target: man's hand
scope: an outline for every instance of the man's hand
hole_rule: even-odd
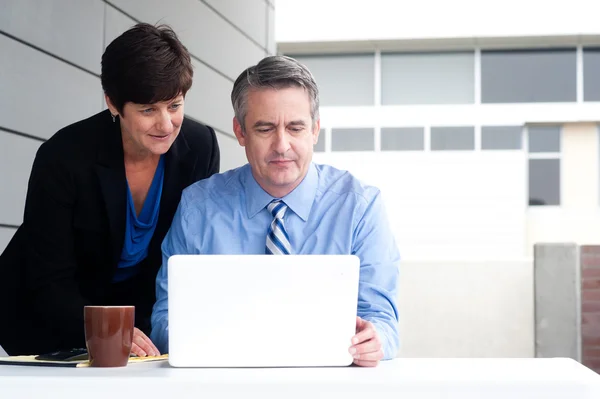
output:
[[[350,354],[352,354],[354,358],[354,364],[365,367],[373,367],[377,366],[384,356],[380,339],[374,325],[370,322],[357,317],[356,320],[356,334],[352,339],[352,345],[349,349]]]
[[[132,353],[140,357],[151,356],[159,356],[160,354],[159,350],[155,346],[152,342],[142,331],[135,327],[133,337],[131,352]]]

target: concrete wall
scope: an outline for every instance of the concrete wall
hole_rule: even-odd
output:
[[[232,112],[229,96],[234,80],[241,71],[267,55],[275,52],[273,3],[265,0],[175,0],[167,2],[159,0],[50,0],[41,2],[34,0],[3,0],[0,4],[0,123],[0,252],[21,223],[27,182],[34,156],[40,144],[64,126],[105,109],[100,82],[100,59],[104,48],[113,39],[137,22],[168,23],[173,27],[192,54],[195,71],[194,83],[186,101],[186,114],[215,128],[218,133],[223,171],[245,163],[245,157],[232,132]]]
[[[530,260],[517,261],[405,261],[401,263],[398,301],[401,337],[400,357],[534,357],[534,311],[533,288],[533,266]]]
[[[581,360],[580,347],[580,296],[579,249],[576,244],[564,244],[560,243],[548,244],[535,244],[534,260],[535,314],[536,336],[536,357],[568,357],[577,360]]]
[[[600,245],[579,245],[572,243],[540,243],[535,246],[535,275],[536,357],[569,357],[577,360],[600,374]]]
[[[447,152],[443,151],[383,152],[341,152],[315,153],[314,161],[331,164],[341,169],[349,171],[364,182],[376,186],[380,189],[387,208],[387,213],[403,260],[479,260],[520,259],[525,257],[526,185],[526,155],[520,151],[465,151]]]

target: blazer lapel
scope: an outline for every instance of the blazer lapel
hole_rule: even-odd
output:
[[[115,123],[109,122],[104,126],[105,132],[100,132],[104,139],[99,147],[98,156],[98,161],[96,165],[96,171],[99,181],[105,205],[111,233],[112,253],[115,267],[120,257],[124,240],[126,216],[126,199],[127,185],[125,171],[123,150],[120,127],[119,123]],[[107,122],[111,117],[107,115]]]

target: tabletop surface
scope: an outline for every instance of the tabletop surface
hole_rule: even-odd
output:
[[[48,397],[81,398],[81,389],[86,389],[85,398],[103,397],[107,392],[123,392],[127,389],[131,389],[146,397],[159,397],[174,393],[178,397],[192,397],[200,392],[208,394],[218,392],[217,397],[233,397],[242,393],[247,397],[265,398],[278,397],[284,392],[295,392],[299,398],[311,393],[344,389],[345,397],[359,397],[367,393],[434,391],[447,393],[456,390],[456,398],[477,397],[483,392],[493,392],[494,397],[505,397],[516,392],[523,392],[523,398],[541,397],[548,398],[600,398],[600,375],[572,359],[562,358],[534,359],[481,359],[399,359],[383,362],[376,368],[346,367],[292,368],[172,368],[167,361],[133,364],[123,368],[66,368],[27,366],[0,366],[0,397],[8,399],[42,394]],[[407,397],[434,397],[408,395]]]
[[[562,358],[536,359],[531,358],[515,359],[479,359],[397,359],[382,362],[377,368],[345,367],[288,368],[173,368],[165,361],[129,365],[122,368],[66,368],[23,366],[0,366],[0,382],[8,377],[27,379],[31,377],[40,378],[82,377],[97,378],[157,378],[181,380],[189,379],[214,383],[224,382],[233,383],[280,381],[297,382],[320,382],[369,383],[419,381],[486,381],[499,382],[503,381],[516,382],[520,381],[537,382],[552,381],[600,383],[600,376],[596,373],[572,359]]]

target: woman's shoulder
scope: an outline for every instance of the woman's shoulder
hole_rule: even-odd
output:
[[[182,123],[181,133],[185,136],[186,141],[191,148],[205,148],[213,143],[216,139],[215,130],[210,126],[194,120],[186,116]]]
[[[111,122],[109,111],[106,110],[66,126],[60,129],[41,145],[38,151],[37,157],[47,160],[52,159],[59,159],[65,157],[69,159],[90,159],[91,153],[97,150],[97,141],[101,131],[105,130],[106,119]]]

